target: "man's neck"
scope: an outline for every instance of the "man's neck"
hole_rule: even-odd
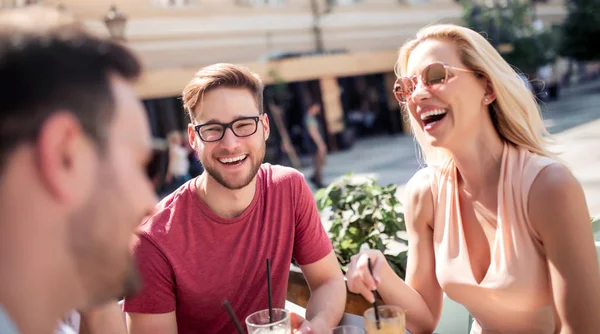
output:
[[[64,221],[64,212],[48,197],[38,181],[32,176],[37,174],[27,168],[33,165],[26,161],[33,159],[24,152],[14,166],[26,166],[5,171],[0,190],[0,270],[2,277],[0,281],[0,303],[18,329],[22,334],[39,333],[53,333],[57,325],[57,321],[73,308],[82,306],[85,300],[85,289],[72,262],[72,258],[65,240],[66,226],[57,222]],[[36,203],[33,207],[24,203]]]
[[[248,185],[240,189],[234,190],[226,188],[220,184],[205,172],[195,180],[198,195],[213,212],[220,217],[226,219],[230,219],[238,217],[243,213],[253,200],[256,192],[256,175]]]
[[[66,276],[56,265],[52,260],[43,261],[40,257],[36,259],[17,256],[12,260],[7,256],[2,256],[0,260],[2,264],[0,272],[4,273],[0,285],[0,302],[21,334],[40,333],[53,333],[56,328],[58,320],[76,304],[72,290],[65,288],[74,285],[65,280]],[[29,252],[25,248],[20,252]]]

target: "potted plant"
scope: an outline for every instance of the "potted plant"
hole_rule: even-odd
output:
[[[404,218],[403,207],[398,197],[398,186],[393,184],[381,187],[373,178],[357,178],[351,174],[347,174],[325,188],[319,190],[315,195],[318,207],[322,214],[322,218],[332,241],[335,252],[342,269],[345,273],[352,256],[364,249],[378,249],[383,253],[393,269],[400,277],[404,279],[406,269],[407,247],[407,241],[405,237],[406,229]]]
[[[385,186],[378,185],[373,178],[360,178],[347,174],[316,193],[315,198],[324,225],[332,242],[334,250],[342,271],[346,272],[352,256],[364,249],[378,249],[383,253],[391,267],[400,277],[404,279],[406,269],[407,251],[406,229],[404,219],[403,207],[398,197],[398,187],[392,184]],[[305,307],[310,295],[310,291],[299,268],[291,268],[288,289],[288,300]],[[368,308],[373,306],[361,296],[348,292],[345,312],[360,315]],[[379,297],[379,304],[384,304]]]

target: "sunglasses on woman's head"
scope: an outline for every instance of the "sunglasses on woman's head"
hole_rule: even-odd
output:
[[[474,71],[453,67],[439,62],[435,62],[428,65],[421,71],[420,75],[411,77],[401,77],[397,79],[394,85],[393,90],[394,95],[398,102],[402,104],[406,103],[414,91],[416,86],[420,80],[425,87],[430,88],[435,85],[444,84],[451,76],[448,70],[450,69],[459,71],[475,73]]]

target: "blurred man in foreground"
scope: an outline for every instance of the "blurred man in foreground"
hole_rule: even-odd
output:
[[[1,11],[0,19],[0,333],[50,333],[56,328],[57,320],[73,309],[85,310],[138,290],[138,279],[129,250],[132,233],[141,220],[152,211],[157,199],[144,168],[150,155],[151,138],[145,112],[131,85],[142,70],[135,56],[118,44],[91,36],[74,20],[55,10],[38,7]]]

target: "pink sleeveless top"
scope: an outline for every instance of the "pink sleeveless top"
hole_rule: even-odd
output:
[[[509,144],[505,144],[502,157],[501,170],[498,186],[497,221],[496,235],[490,249],[491,259],[489,268],[482,281],[478,284],[474,276],[470,263],[461,216],[457,179],[457,169],[451,161],[444,168],[436,169],[432,183],[435,207],[434,226],[434,248],[436,264],[436,276],[443,290],[448,297],[465,306],[474,318],[471,334],[495,332],[539,334],[556,332],[556,326],[549,273],[544,252],[539,237],[531,225],[527,214],[529,190],[538,173],[546,166],[555,162]]]

